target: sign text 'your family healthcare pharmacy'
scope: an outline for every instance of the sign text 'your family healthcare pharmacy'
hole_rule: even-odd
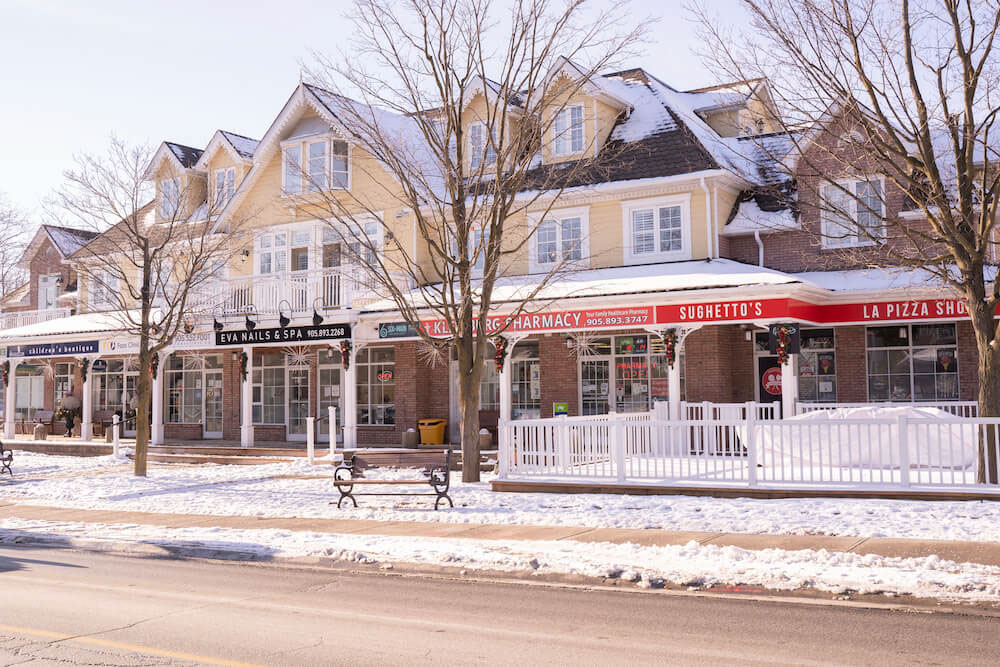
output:
[[[653,307],[649,306],[642,307],[593,309],[572,311],[539,313],[523,313],[515,317],[501,315],[487,318],[487,331],[491,333],[498,331],[527,331],[574,330],[594,328],[642,326],[653,324]],[[429,320],[421,322],[421,326],[430,336],[444,336],[450,334],[446,320]]]

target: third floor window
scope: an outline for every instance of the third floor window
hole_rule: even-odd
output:
[[[282,171],[283,191],[284,195],[296,195],[306,192],[317,192],[350,188],[350,148],[346,141],[327,138],[323,138],[287,144],[283,146],[283,160]]]
[[[554,125],[554,155],[559,156],[571,155],[582,152],[584,148],[584,128],[583,105],[575,105],[563,109],[556,115]]]
[[[822,243],[824,248],[838,248],[874,245],[877,240],[884,238],[885,228],[883,190],[881,181],[873,180],[851,180],[833,184],[824,185],[821,189],[821,209]]]
[[[160,215],[162,219],[169,220],[175,217],[179,211],[180,197],[180,178],[168,178],[160,181]]]

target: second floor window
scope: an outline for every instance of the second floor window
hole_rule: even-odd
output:
[[[856,180],[841,183],[826,185],[821,188],[822,209],[821,213],[822,239],[823,247],[830,248],[854,247],[875,244],[877,239],[883,238],[885,229],[882,185],[880,181]]]
[[[39,276],[38,281],[38,299],[37,308],[41,310],[55,309],[58,305],[57,298],[58,300],[59,289],[57,281],[59,277],[58,275],[49,275],[45,276]]]
[[[264,234],[258,240],[258,274],[280,273],[286,271],[288,255],[287,246],[287,234],[283,232],[275,234]]]
[[[547,220],[539,226],[537,234],[537,261],[539,265],[582,259],[582,225],[580,217],[572,217],[559,220]]]
[[[235,167],[215,170],[214,175],[214,204],[217,209],[221,209],[232,199],[235,189]]]
[[[180,199],[180,178],[169,178],[160,181],[160,216],[167,221],[175,217],[179,211]]]
[[[472,169],[478,169],[481,165],[490,166],[495,164],[497,159],[495,147],[495,142],[487,140],[488,134],[486,125],[480,122],[476,122],[469,126],[469,145],[470,165]]]
[[[323,140],[308,143],[308,157],[307,190],[311,192],[325,191],[327,183],[327,142]]]
[[[306,192],[317,192],[350,188],[350,148],[347,142],[326,137],[297,143],[286,144],[283,150],[283,195],[297,195]]]
[[[584,130],[583,105],[575,105],[564,109],[556,115],[554,125],[554,154],[558,157],[582,152],[584,148]]]
[[[669,257],[683,254],[686,247],[684,214],[681,205],[655,206],[630,208],[627,220],[630,250],[632,259],[646,261],[663,257]]]
[[[119,283],[118,278],[107,271],[96,271],[91,276],[89,281],[90,285],[90,291],[89,298],[92,309],[99,308],[112,305],[115,301],[116,296],[119,290]]]

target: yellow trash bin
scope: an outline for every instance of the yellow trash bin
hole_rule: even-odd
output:
[[[432,444],[437,445],[444,444],[445,440],[445,433],[447,424],[447,420],[441,419],[420,419],[418,423],[421,444]]]

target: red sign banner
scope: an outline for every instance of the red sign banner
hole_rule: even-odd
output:
[[[721,321],[750,321],[764,318],[787,317],[789,309],[789,299],[762,299],[758,300],[730,301],[688,304],[673,304],[656,306],[656,321],[663,324],[716,322]]]
[[[576,331],[597,328],[640,328],[654,323],[654,306],[639,306],[635,307],[605,308],[569,311],[534,313],[524,313],[517,316],[501,315],[490,317],[487,321],[487,330],[490,334],[501,330],[515,332],[542,331]],[[450,334],[446,320],[428,320],[421,322],[421,328],[432,336],[446,336]]]

